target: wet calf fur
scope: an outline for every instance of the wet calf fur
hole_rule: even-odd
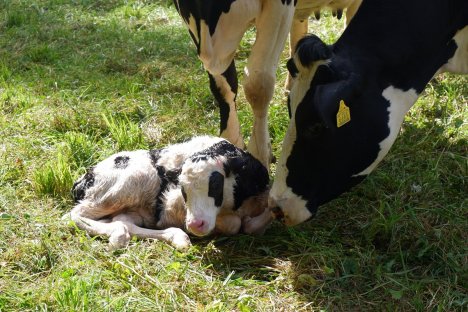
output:
[[[178,248],[187,248],[190,244],[190,239],[183,229],[197,236],[204,236],[214,232],[231,235],[243,231],[247,233],[261,233],[271,220],[267,207],[267,190],[269,179],[267,169],[251,155],[223,139],[209,136],[202,136],[183,143],[171,145],[159,150],[141,150],[120,152],[109,157],[88,170],[74,185],[72,190],[76,204],[69,215],[76,225],[90,234],[108,236],[112,248],[124,247],[133,236],[163,240]]]

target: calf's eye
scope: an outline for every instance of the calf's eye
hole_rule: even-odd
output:
[[[218,207],[220,207],[222,203],[223,199],[224,177],[221,173],[220,173],[216,171],[210,175],[209,181],[208,196],[214,198],[215,204]]]

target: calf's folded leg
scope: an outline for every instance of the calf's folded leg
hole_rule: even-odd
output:
[[[117,220],[123,224],[126,228],[130,236],[135,236],[139,238],[151,238],[167,242],[173,246],[178,249],[185,249],[191,246],[190,238],[188,236],[184,231],[178,228],[171,227],[163,230],[158,230],[143,228],[137,225],[140,221],[140,217],[130,214],[121,214],[113,218],[113,222]],[[118,236],[113,239],[118,241]],[[110,240],[111,242],[112,238],[111,236]]]

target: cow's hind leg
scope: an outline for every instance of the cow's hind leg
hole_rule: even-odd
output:
[[[210,82],[210,89],[215,98],[220,110],[220,136],[226,139],[235,145],[241,148],[244,148],[244,142],[241,133],[237,114],[236,101],[235,103],[238,89],[238,83],[236,70],[234,60],[232,60],[231,64],[224,73],[220,75],[216,75],[208,73]]]
[[[283,51],[285,42],[290,28],[294,11],[294,7],[293,2],[287,2],[276,0],[265,1],[261,12],[255,21],[257,29],[256,39],[245,70],[244,89],[245,95],[253,110],[254,120],[252,134],[248,146],[248,151],[268,168],[271,160],[271,150],[268,129],[268,107],[273,95],[276,78],[276,71],[281,53]]]

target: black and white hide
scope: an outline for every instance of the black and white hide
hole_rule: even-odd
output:
[[[319,206],[335,198],[361,181],[372,172],[389,151],[397,136],[405,115],[418,98],[431,78],[439,71],[448,71],[468,74],[468,1],[464,0],[364,0],[353,19],[337,42],[329,47],[317,37],[312,35],[304,38],[298,43],[294,57],[288,62],[288,69],[294,78],[288,101],[291,118],[283,143],[274,181],[270,194],[270,204],[279,216],[283,215],[286,224],[293,225],[305,221],[315,214]]]
[[[188,29],[191,37],[196,46],[198,56],[209,75],[210,88],[220,109],[220,135],[239,147],[244,148],[244,143],[236,110],[236,98],[238,90],[238,82],[234,56],[245,32],[254,24],[256,31],[256,37],[244,71],[243,88],[246,98],[252,109],[254,118],[252,132],[247,150],[267,167],[271,162],[270,140],[268,130],[268,106],[273,96],[276,79],[276,73],[280,56],[285,46],[285,42],[290,31],[291,47],[307,32],[308,16],[314,12],[318,15],[322,8],[331,8],[340,17],[343,9],[349,7],[347,17],[351,18],[362,0],[174,0],[174,4]]]
[[[124,247],[132,236],[143,238],[152,238],[165,241],[178,248],[187,248],[190,244],[190,239],[183,229],[197,236],[204,236],[216,231],[222,234],[232,235],[242,230],[247,233],[261,233],[271,220],[270,214],[267,209],[267,190],[269,179],[267,169],[255,158],[221,138],[202,136],[183,143],[171,145],[159,150],[143,150],[119,152],[100,162],[80,178],[74,185],[72,190],[76,204],[69,215],[76,225],[90,234],[108,236],[112,248]]]

